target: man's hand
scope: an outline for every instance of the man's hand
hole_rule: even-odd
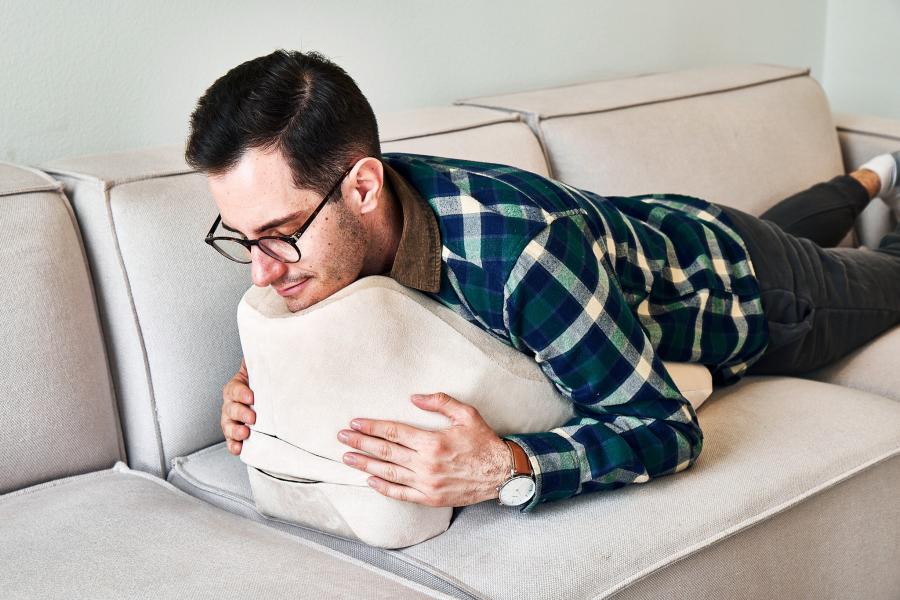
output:
[[[239,455],[242,447],[242,441],[248,438],[251,430],[244,424],[255,424],[255,412],[249,405],[253,404],[253,393],[249,386],[249,381],[245,363],[242,357],[240,369],[235,375],[223,388],[223,404],[220,424],[226,439],[227,450],[234,455]]]
[[[337,436],[341,442],[369,454],[349,452],[344,455],[344,463],[373,475],[368,480],[369,485],[384,496],[431,506],[465,506],[498,497],[497,487],[509,476],[511,460],[507,446],[486,423],[476,409],[443,393],[427,395],[413,395],[410,400],[419,408],[440,413],[448,417],[452,423],[446,430],[428,431],[397,422],[358,418],[352,420],[350,426],[355,430],[341,430]]]

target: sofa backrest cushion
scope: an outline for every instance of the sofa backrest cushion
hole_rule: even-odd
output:
[[[241,353],[234,311],[250,280],[248,266],[227,261],[203,243],[203,237],[218,213],[202,175],[192,171],[183,161],[183,147],[167,147],[55,161],[42,167],[64,183],[84,233],[111,355],[110,363],[119,401],[130,467],[165,476],[173,459],[223,440],[219,422],[222,388],[240,366]],[[518,116],[465,107],[446,107],[381,119],[386,150],[457,154],[512,164],[533,170],[546,169],[536,138]]]
[[[81,225],[92,267],[111,358],[110,362],[120,407],[130,467],[165,476],[170,459],[223,440],[219,422],[222,387],[241,365],[234,309],[247,285],[249,275],[244,265],[227,261],[203,243],[203,237],[218,213],[201,174],[194,173],[183,161],[183,148],[164,148],[73,159],[48,165],[45,169],[63,182]]]
[[[538,139],[518,114],[464,106],[450,107],[435,107],[385,114],[378,116],[383,152],[401,152],[432,155],[495,163],[508,164],[546,176],[549,170]]]
[[[458,103],[521,113],[541,139],[549,159],[552,176],[574,186],[608,195],[670,192],[692,195],[758,215],[783,198],[843,172],[840,150],[828,103],[819,84],[809,76],[808,70],[764,65],[742,65],[693,69],[605,81],[506,95],[462,100]]]
[[[0,301],[6,314],[0,320],[0,379],[4,401],[0,415],[3,449],[0,453],[0,493],[66,476],[110,467],[125,455],[97,311],[81,240],[72,211],[57,182],[33,170],[0,163],[0,209],[3,226],[3,242],[0,246]]]

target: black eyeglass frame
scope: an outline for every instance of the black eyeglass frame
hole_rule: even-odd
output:
[[[251,264],[252,258],[245,261],[236,258],[227,253],[214,243],[219,240],[235,242],[247,248],[248,253],[252,251],[252,246],[259,245],[260,241],[270,239],[282,241],[292,246],[297,255],[297,259],[289,261],[281,258],[266,250],[265,245],[259,247],[262,252],[278,261],[286,263],[298,263],[301,257],[301,252],[297,244],[298,240],[307,229],[324,206],[356,164],[349,167],[335,183],[331,189],[323,198],[316,208],[296,232],[288,236],[262,236],[253,240],[226,236],[212,236],[221,220],[221,214],[218,215],[206,236],[204,241],[229,260],[243,264]]]

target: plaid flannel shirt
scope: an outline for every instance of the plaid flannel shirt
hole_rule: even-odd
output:
[[[528,512],[538,504],[587,492],[612,489],[687,469],[700,455],[703,436],[693,409],[676,387],[661,360],[701,363],[709,367],[717,384],[735,383],[766,349],[767,331],[758,286],[746,246],[718,206],[697,198],[672,193],[608,198],[511,166],[411,154],[385,153],[386,171],[404,211],[404,230],[391,275],[401,283],[417,287],[500,340],[534,357],[556,388],[574,403],[574,416],[568,423],[547,432],[504,436],[520,445],[528,455],[536,478],[536,496],[521,509]],[[417,234],[423,247],[409,241]]]

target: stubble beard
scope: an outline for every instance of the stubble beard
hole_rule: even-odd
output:
[[[337,225],[341,234],[336,243],[328,246],[329,253],[335,258],[324,263],[322,275],[312,275],[308,284],[302,292],[302,297],[284,297],[286,306],[290,312],[298,312],[314,305],[354,282],[358,279],[366,256],[366,236],[362,225],[342,203],[336,209]],[[301,281],[305,276],[295,278],[295,282]]]

